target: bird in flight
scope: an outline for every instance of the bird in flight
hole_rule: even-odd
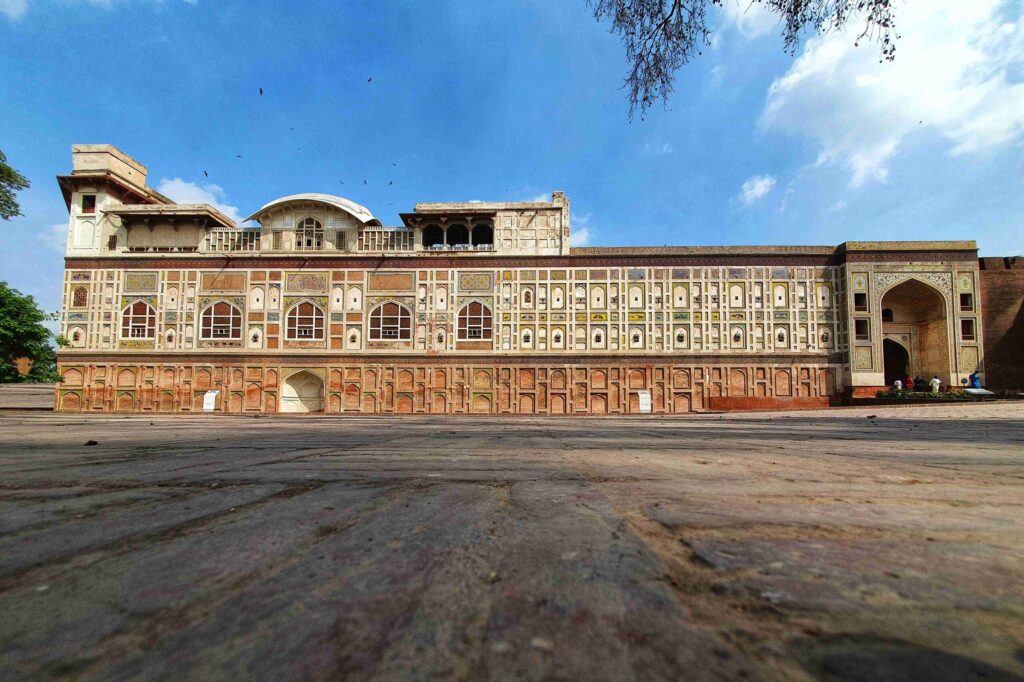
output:
[[[389,186],[393,185],[393,181],[389,181]]]
[[[364,178],[363,183],[365,185],[367,185],[367,182]]]
[[[373,78],[371,76],[369,79],[368,77],[367,83],[368,83],[372,82]]]
[[[207,177],[208,177],[208,173],[205,169],[203,172],[204,172],[204,176]]]
[[[236,158],[240,158],[239,159],[243,158],[242,155],[236,155]]]
[[[259,94],[261,97],[264,93],[264,91],[262,87],[260,87],[259,90]]]
[[[345,184],[344,182],[339,179],[339,183],[343,185]]]

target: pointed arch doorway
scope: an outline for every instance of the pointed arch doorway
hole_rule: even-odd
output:
[[[283,382],[280,399],[281,405],[279,410],[283,413],[315,413],[323,411],[324,403],[324,384],[322,379],[313,373],[304,370],[291,375]]]
[[[892,386],[897,379],[901,380],[910,373],[911,369],[910,364],[910,355],[905,347],[892,339],[883,339],[883,353],[885,382],[887,386]]]

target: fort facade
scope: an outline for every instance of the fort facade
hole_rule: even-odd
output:
[[[60,351],[56,408],[68,412],[195,412],[209,409],[225,413],[620,414],[825,406],[842,396],[871,394],[905,374],[938,377],[955,387],[986,362],[981,274],[975,242],[849,242],[836,246],[571,248],[570,199],[556,191],[549,202],[420,203],[401,215],[402,226],[384,227],[365,206],[328,194],[297,194],[270,201],[239,225],[212,206],[177,204],[146,185],[147,168],[109,145],[75,145],[72,173],[57,177],[70,212],[61,328],[70,345]]]

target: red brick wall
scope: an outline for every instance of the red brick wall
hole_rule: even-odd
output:
[[[1001,388],[1024,388],[1024,258],[980,258],[981,305],[985,364],[985,382],[988,387]]]
[[[414,358],[384,363],[327,361],[311,362],[312,358],[224,358],[209,362],[184,361],[172,362],[81,361],[63,357],[58,364],[64,380],[57,388],[57,410],[69,412],[200,412],[205,391],[219,390],[216,411],[230,413],[269,413],[279,411],[283,381],[298,368],[313,372],[324,382],[323,405],[325,413],[512,414],[638,414],[640,390],[650,391],[653,414],[667,414],[703,411],[717,398],[763,401],[774,407],[826,406],[830,397],[843,389],[835,383],[842,367],[830,364],[764,365],[695,365],[670,362],[577,364],[490,362],[450,359],[428,366]],[[736,408],[725,406],[710,409],[752,409],[747,402]]]

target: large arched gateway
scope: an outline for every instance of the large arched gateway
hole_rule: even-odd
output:
[[[909,279],[889,289],[881,298],[881,310],[885,380],[889,386],[897,378],[906,374],[923,377],[927,380],[936,375],[946,384],[950,383],[950,363],[947,303],[944,297],[934,288],[916,279]]]

